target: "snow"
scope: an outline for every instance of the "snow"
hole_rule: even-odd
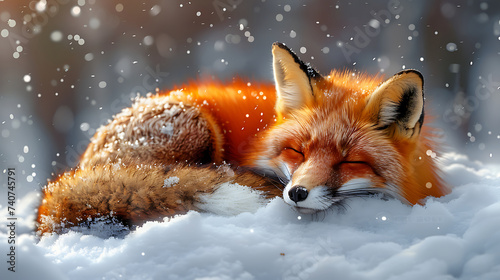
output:
[[[164,184],[163,186],[164,188],[168,188],[173,186],[177,184],[178,184],[180,179],[178,177],[174,176],[167,178],[164,180]]]
[[[0,11],[0,59],[5,69],[0,79],[1,171],[15,166],[18,185],[16,189],[16,273],[8,273],[8,253],[7,188],[0,188],[0,279],[356,279],[500,279],[500,170],[500,166],[487,166],[458,154],[449,154],[445,169],[447,179],[457,188],[447,197],[429,199],[426,206],[407,207],[396,201],[384,201],[376,198],[352,200],[343,212],[333,211],[313,217],[297,214],[279,199],[257,209],[249,207],[254,213],[226,216],[235,206],[225,202],[237,202],[239,208],[256,203],[233,199],[251,194],[242,186],[227,185],[227,192],[215,194],[221,203],[206,209],[223,215],[192,212],[160,223],[149,223],[131,232],[110,224],[97,224],[87,231],[37,238],[33,233],[33,222],[41,195],[39,189],[50,179],[76,166],[96,128],[131,104],[129,97],[138,93],[144,96],[158,88],[168,90],[195,77],[215,77],[226,82],[236,75],[262,81],[271,81],[270,46],[275,41],[283,41],[324,74],[333,68],[391,75],[403,69],[417,68],[426,75],[427,110],[435,116],[437,129],[442,135],[440,142],[483,162],[499,164],[499,97],[498,44],[500,33],[497,4],[469,1],[460,5],[428,1],[401,1],[402,12],[394,14],[387,3],[368,2],[359,4],[307,5],[294,1],[286,5],[263,1],[228,1],[224,0],[177,3],[170,1],[106,4],[95,1],[30,1],[36,5],[6,7]],[[166,137],[174,135],[174,123],[167,123],[160,129]],[[108,230],[123,232],[120,238],[106,238]],[[165,188],[175,184],[175,177],[165,179]],[[182,107],[165,108],[165,114],[173,114]],[[342,53],[348,45],[356,48],[356,52]],[[226,3],[236,4],[224,9]]]
[[[224,279],[434,279],[500,279],[500,166],[485,166],[478,162],[472,162],[463,155],[449,153],[444,168],[447,178],[455,187],[452,193],[442,198],[430,198],[425,206],[408,207],[398,201],[373,198],[351,200],[347,208],[315,216],[299,215],[278,198],[253,213],[245,213],[235,216],[221,216],[213,214],[193,212],[161,222],[149,222],[121,238],[105,238],[73,231],[60,235],[43,236],[40,240],[31,232],[34,210],[39,200],[37,193],[32,192],[18,200],[18,225],[16,239],[16,273],[7,271],[5,261],[1,273],[3,279]],[[3,226],[0,230],[0,250],[7,253],[7,229]]]
[[[165,124],[161,129],[161,133],[165,134],[169,136],[173,136],[174,129],[174,125],[172,123],[168,122],[169,123],[165,123]],[[171,112],[174,108],[174,107],[173,106],[170,110]],[[178,109],[176,106],[175,108]]]

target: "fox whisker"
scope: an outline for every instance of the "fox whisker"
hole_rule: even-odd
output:
[[[285,164],[282,163],[281,166],[277,163],[274,163],[275,168],[273,170],[274,173],[278,179],[283,185],[287,185],[288,183],[291,179],[291,175],[290,171]]]
[[[281,187],[281,185],[274,183],[277,181],[272,180],[271,183],[273,186],[281,191],[283,191],[283,187]],[[282,183],[280,178],[278,176],[278,179],[280,179],[280,183]]]

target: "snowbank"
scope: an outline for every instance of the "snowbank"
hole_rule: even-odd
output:
[[[456,186],[451,194],[442,198],[430,198],[425,206],[408,207],[395,200],[385,201],[374,198],[352,200],[343,214],[336,211],[318,216],[299,216],[279,198],[254,213],[245,213],[231,218],[193,212],[162,222],[150,222],[122,238],[104,238],[72,232],[58,236],[46,236],[39,241],[29,232],[38,198],[34,192],[21,199],[22,208],[18,211],[24,218],[19,223],[17,238],[17,261],[15,273],[7,271],[5,260],[0,274],[2,279],[267,279],[500,279],[500,168],[496,166],[485,167],[456,154],[448,154],[445,171],[450,182]],[[7,252],[7,230],[3,226],[0,230],[0,252]]]

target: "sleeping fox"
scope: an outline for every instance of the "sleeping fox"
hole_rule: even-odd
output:
[[[132,107],[125,109],[97,131],[77,167],[45,185],[37,219],[39,233],[60,232],[72,227],[104,219],[112,219],[130,227],[194,210],[229,215],[255,210],[272,198],[282,196],[285,202],[301,213],[316,213],[343,204],[347,198],[377,194],[398,199],[410,205],[421,203],[428,196],[440,197],[450,191],[441,179],[434,154],[436,148],[430,137],[432,132],[424,125],[424,105],[423,76],[416,70],[404,70],[385,81],[378,76],[373,77],[348,71],[333,71],[326,76],[321,75],[282,43],[272,45],[274,83],[251,83],[236,79],[227,84],[215,82],[194,83],[168,91],[136,99]]]

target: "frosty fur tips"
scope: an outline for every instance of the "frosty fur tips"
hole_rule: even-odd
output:
[[[255,210],[272,198],[283,196],[285,202],[301,213],[317,213],[342,204],[349,198],[377,194],[398,199],[409,205],[420,203],[428,196],[438,197],[450,192],[440,177],[435,157],[428,156],[428,151],[435,151],[431,131],[424,125],[423,75],[414,70],[404,70],[383,82],[379,76],[371,77],[359,73],[333,71],[325,77],[301,60],[285,44],[275,43],[272,50],[275,86],[265,83],[249,83],[237,80],[224,85],[216,82],[194,83],[171,91],[137,99],[131,107],[125,109],[108,124],[97,131],[75,170],[63,174],[44,188],[44,196],[37,218],[39,233],[64,231],[75,226],[88,226],[95,222],[107,221],[130,227],[194,210],[229,215]]]

